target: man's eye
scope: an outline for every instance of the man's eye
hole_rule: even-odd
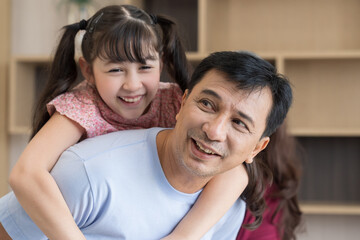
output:
[[[234,119],[233,122],[237,125],[241,127],[243,127],[247,129],[248,129],[247,125],[242,121],[238,119]]]
[[[210,101],[206,99],[200,99],[199,101],[198,99],[199,108],[203,110],[204,111],[213,111],[215,110],[215,106],[214,106],[213,102]]]
[[[202,103],[200,104],[208,108],[211,108],[212,106],[211,102],[205,99],[203,99],[198,102]]]

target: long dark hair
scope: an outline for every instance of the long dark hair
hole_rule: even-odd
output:
[[[291,136],[287,131],[286,122],[280,126],[272,136],[267,148],[258,155],[258,161],[262,161],[270,170],[272,174],[266,173],[264,175],[264,179],[269,185],[271,181],[274,186],[273,190],[268,197],[274,198],[279,200],[279,204],[271,219],[274,220],[277,214],[281,214],[280,221],[278,224],[278,231],[283,240],[296,239],[295,233],[295,229],[300,225],[302,213],[299,206],[298,197],[298,192],[302,168],[301,160],[303,156],[303,150],[297,141],[295,137]]]
[[[113,5],[102,8],[87,21],[83,20],[78,23],[71,24],[63,27],[64,32],[58,45],[50,70],[50,75],[42,93],[36,106],[33,119],[32,138],[50,118],[46,108],[46,104],[59,95],[71,89],[76,85],[78,72],[76,63],[74,58],[75,50],[75,36],[81,29],[86,30],[82,42],[82,53],[85,60],[91,65],[96,57],[115,62],[127,61],[145,63],[147,57],[152,56],[158,52],[169,74],[180,87],[184,91],[187,87],[190,76],[190,65],[187,60],[184,48],[180,39],[175,22],[166,16],[154,15],[150,15],[142,10],[130,5]]]

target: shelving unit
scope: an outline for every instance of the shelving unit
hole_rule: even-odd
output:
[[[43,56],[14,56],[10,63],[10,71],[9,94],[9,111],[8,126],[10,134],[29,134],[30,130],[32,111],[35,101],[37,93],[36,88],[39,74],[39,70],[46,67],[49,62],[50,64],[50,58]]]
[[[183,1],[177,8],[169,7],[165,0],[154,0],[146,2],[136,1],[136,5],[149,8],[151,12],[161,8],[162,13],[174,16],[180,15],[179,22],[189,31],[184,35],[191,36],[188,57],[195,64],[212,52],[222,50],[248,50],[253,51],[273,64],[290,79],[294,90],[294,104],[288,116],[290,132],[304,142],[314,141],[316,145],[306,144],[305,149],[309,154],[305,167],[305,176],[309,182],[321,182],[321,176],[335,174],[339,177],[347,175],[349,171],[353,178],[349,180],[352,184],[350,190],[356,193],[351,194],[351,203],[345,199],[336,199],[330,194],[348,187],[347,182],[343,181],[339,184],[328,185],[324,200],[313,193],[302,191],[303,196],[302,209],[306,214],[360,215],[360,193],[357,187],[360,181],[356,173],[359,169],[360,125],[360,23],[360,0],[327,0],[315,1],[309,0],[297,1],[275,0],[271,1],[213,0]],[[49,56],[14,56],[11,63],[9,101],[9,134],[29,134],[31,112],[36,94],[36,86],[40,84],[39,75],[50,61]],[[339,148],[338,152],[346,152],[345,157],[338,154],[326,154],[329,148]],[[319,184],[310,185],[304,179],[304,186],[310,189]],[[189,26],[188,19],[194,19],[198,23]],[[345,163],[346,168],[337,167]],[[181,13],[185,12],[189,15],[178,14],[177,10]],[[320,172],[308,171],[313,168]],[[186,11],[186,6],[192,10]],[[327,145],[330,140],[333,145]],[[340,175],[336,171],[343,171]]]

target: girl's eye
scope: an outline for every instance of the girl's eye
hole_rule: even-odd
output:
[[[141,65],[140,69],[143,70],[151,69],[153,67],[146,65],[142,66]]]
[[[109,70],[109,72],[122,72],[122,69],[116,68],[114,69]]]

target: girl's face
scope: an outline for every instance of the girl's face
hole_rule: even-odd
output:
[[[99,94],[103,100],[114,112],[127,119],[136,119],[146,112],[149,105],[154,98],[158,89],[159,85],[161,70],[161,63],[159,59],[159,54],[155,54],[156,58],[147,59],[145,64],[127,61],[123,62],[108,62],[99,58],[96,58],[92,66],[92,72],[89,81],[95,83],[97,89]]]

